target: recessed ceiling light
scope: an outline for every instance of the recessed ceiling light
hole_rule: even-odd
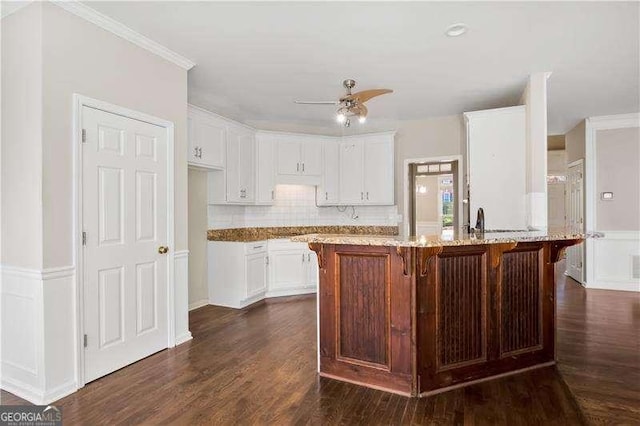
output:
[[[445,34],[450,37],[457,37],[462,35],[467,32],[467,28],[466,24],[462,23],[456,23],[451,25],[446,29]]]

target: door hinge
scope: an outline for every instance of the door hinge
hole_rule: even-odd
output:
[[[82,129],[82,136],[81,134],[82,143],[86,143],[86,129]]]
[[[265,258],[265,264],[268,265],[269,265],[269,258],[267,255]]]
[[[83,231],[82,234],[82,245],[85,246],[86,246],[87,239],[86,232]]]
[[[83,338],[83,342],[84,348],[87,348],[88,344],[88,338],[87,334],[84,334]]]

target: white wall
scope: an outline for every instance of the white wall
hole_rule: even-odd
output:
[[[208,289],[207,276],[208,272],[207,261],[207,231],[208,227],[207,206],[207,172],[201,170],[189,169],[188,193],[189,211],[188,221],[189,223],[189,250],[190,254],[189,265],[189,291],[188,298],[190,307],[194,307],[208,302]]]
[[[41,268],[43,263],[42,186],[42,39],[42,7],[38,4],[33,4],[3,19],[1,23],[2,47],[2,106],[1,110],[2,164],[2,204],[2,256],[1,263],[26,268]]]
[[[176,338],[182,342],[190,337],[187,327],[187,183],[186,146],[187,71],[153,54],[48,2],[34,2],[2,20],[2,256],[2,388],[36,403],[47,403],[74,391],[78,385],[76,374],[78,348],[73,219],[73,94],[77,93],[165,119],[175,124],[175,248],[180,254],[176,262]]]

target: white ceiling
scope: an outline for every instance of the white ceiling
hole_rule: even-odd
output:
[[[553,71],[549,84],[549,134],[563,134],[585,117],[639,111],[640,3],[605,2],[453,3],[309,2],[152,2],[88,2],[90,6],[197,63],[189,73],[189,98],[192,103],[240,120],[272,120],[324,125],[331,125],[333,108],[329,106],[302,106],[293,104],[294,99],[321,100],[335,99],[344,92],[341,83],[344,78],[355,78],[359,84],[356,89],[393,88],[395,93],[369,101],[370,120],[404,120],[456,114],[466,111],[518,104],[529,73],[544,71]],[[463,37],[451,38],[444,36],[445,28],[455,22],[465,22],[470,30]]]

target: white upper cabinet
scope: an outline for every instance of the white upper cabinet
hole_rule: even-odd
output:
[[[221,169],[225,167],[226,129],[224,120],[218,119],[215,116],[204,111],[190,106],[188,112],[188,163],[192,165],[204,168]]]
[[[268,205],[273,203],[275,199],[275,158],[274,154],[275,144],[275,140],[273,136],[268,134],[259,133],[256,134],[256,204],[264,204]]]
[[[255,141],[253,132],[247,129],[238,127],[234,128],[228,128],[227,147],[227,164],[226,173],[227,179],[226,183],[227,201],[234,203],[253,203],[255,199],[255,186],[254,163]]]
[[[322,144],[324,138],[305,135],[281,134],[277,136],[276,149],[276,179],[277,183],[293,184],[307,184],[316,185],[320,182],[320,178],[322,174]]]
[[[388,134],[364,135],[344,138],[340,144],[339,153],[339,205],[394,205],[394,134]]]
[[[336,139],[332,138],[326,140],[322,146],[322,151],[323,171],[320,185],[317,188],[316,199],[317,205],[338,205],[340,198],[340,182],[338,169],[340,165],[340,142]]]

